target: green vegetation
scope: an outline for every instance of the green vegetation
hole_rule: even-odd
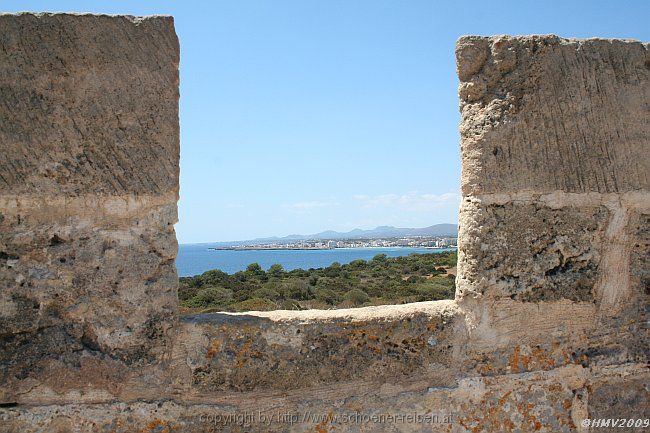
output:
[[[391,258],[379,253],[371,261],[357,260],[345,265],[336,262],[325,268],[286,271],[278,264],[272,266],[265,272],[258,263],[250,264],[246,270],[231,275],[219,270],[211,270],[195,277],[180,277],[179,299],[185,312],[218,311],[237,311],[291,309],[295,310],[312,308],[329,309],[447,299],[452,299],[455,292],[454,276],[446,271],[456,266],[457,256],[455,251],[427,254],[413,254],[406,256]]]

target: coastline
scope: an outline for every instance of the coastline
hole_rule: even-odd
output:
[[[305,269],[330,266],[333,262],[348,263],[356,259],[370,260],[377,254],[385,253],[390,257],[408,255],[413,253],[424,254],[434,254],[440,252],[455,250],[447,248],[439,249],[404,247],[344,247],[332,249],[320,249],[298,250],[293,249],[229,250],[215,250],[213,245],[180,244],[176,264],[179,276],[190,276],[199,274],[208,270],[219,269],[227,273],[232,273],[243,270],[251,263],[258,263],[265,269],[274,264],[280,264],[287,270],[300,268]]]
[[[373,249],[387,249],[392,248],[396,249],[409,248],[421,248],[435,250],[441,250],[456,249],[456,246],[435,247],[427,246],[422,247],[406,246],[392,246],[388,247],[384,246],[368,246],[366,247],[339,247],[329,248],[325,247],[321,248],[289,247],[288,248],[272,247],[267,248],[255,247],[208,247],[207,250],[220,251],[316,251],[339,250],[350,250]]]

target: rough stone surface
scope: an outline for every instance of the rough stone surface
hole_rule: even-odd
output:
[[[177,190],[179,167],[178,78],[179,48],[171,17],[138,18],[134,17],[56,14],[0,15],[0,138],[3,154],[0,164],[0,194],[66,195],[95,194],[158,194],[163,191]]]
[[[636,375],[623,373],[619,376],[603,378],[599,378],[592,384],[589,396],[589,414],[591,418],[596,419],[627,420],[650,419],[650,391],[648,387],[648,374]],[[625,432],[634,432],[643,431],[643,428],[623,426],[610,429]]]
[[[171,17],[142,18],[83,15],[21,14],[0,16],[0,238],[0,398],[4,401],[17,401],[26,389],[33,395],[64,394],[84,387],[114,390],[129,369],[124,366],[140,366],[156,363],[169,348],[169,332],[177,318],[177,278],[174,262],[177,248],[173,226],[177,219],[179,139],[178,116],[178,73],[179,49]]]
[[[569,299],[576,301],[588,301],[593,299],[592,290],[597,280],[599,263],[609,212],[605,207],[587,208],[566,208],[554,209],[542,204],[514,203],[483,205],[479,202],[463,201],[460,213],[463,220],[467,222],[463,229],[463,240],[467,241],[459,259],[464,271],[459,281],[459,295],[464,296],[470,293],[484,293],[488,290],[491,295],[526,301]]]
[[[324,317],[320,320],[293,318],[275,319],[251,316],[235,316],[224,314],[206,314],[184,318],[180,341],[185,341],[176,353],[185,368],[190,367],[192,387],[201,392],[209,392],[230,390],[245,391],[273,389],[282,382],[284,389],[297,389],[353,381],[365,381],[381,379],[385,384],[397,384],[415,375],[435,375],[438,385],[448,386],[453,383],[454,360],[458,347],[458,315],[451,302],[432,305],[420,311],[409,308],[390,316],[384,308],[381,317],[373,318],[363,314],[368,310],[362,309],[354,315],[341,317]]]
[[[459,39],[456,51],[460,81],[462,156],[462,189],[465,194],[499,193],[526,190],[541,192],[560,190],[568,192],[621,192],[648,189],[650,166],[648,139],[650,135],[650,85],[650,56],[647,44],[631,41],[598,39],[578,40],[547,36],[514,37],[501,36],[492,38],[466,37]]]
[[[459,220],[459,256],[456,300],[466,319],[467,339],[463,370],[489,377],[547,371],[552,376],[573,365],[584,368],[585,382],[571,390],[573,397],[561,404],[566,413],[546,400],[544,409],[555,413],[554,430],[586,431],[579,422],[585,418],[647,418],[647,371],[633,367],[647,364],[650,351],[648,327],[650,232],[648,178],[650,71],[647,43],[615,40],[568,40],[553,36],[505,37],[469,37],[458,40],[457,51],[461,106],[462,202]],[[504,431],[504,426],[474,426],[480,431]],[[533,431],[546,428],[519,424],[509,428]],[[538,409],[535,394],[526,398],[531,410]],[[487,412],[505,416],[488,403]]]
[[[566,40],[553,36],[460,38],[457,51],[462,117],[463,198],[460,219],[457,295],[455,300],[329,311],[215,313],[177,318],[174,224],[178,191],[178,47],[171,18],[151,18],[27,14],[0,16],[0,151],[0,234],[0,432],[167,432],[587,432],[580,424],[586,418],[648,418],[650,195],[648,191],[648,45],[630,41]]]
[[[120,433],[199,432],[257,433],[268,432],[320,433],[341,431],[362,432],[534,432],[552,433],[580,431],[577,425],[586,417],[619,413],[628,416],[647,417],[647,406],[637,411],[631,409],[647,401],[647,393],[641,384],[650,379],[646,369],[641,366],[592,371],[577,365],[550,371],[503,376],[498,378],[476,377],[460,380],[455,387],[428,387],[424,381],[404,385],[371,387],[359,385],[343,387],[332,387],[302,391],[298,394],[287,392],[272,394],[257,393],[253,398],[247,394],[229,394],[208,404],[188,401],[182,403],[171,400],[92,404],[73,403],[61,406],[45,406],[5,409],[0,415],[10,433],[33,431],[94,433],[101,430]],[[388,416],[421,416],[416,423],[405,418],[387,423]],[[597,390],[595,405],[587,410],[591,389]]]

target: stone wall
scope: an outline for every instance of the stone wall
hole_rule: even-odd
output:
[[[81,15],[0,15],[0,255],[0,399],[10,401],[76,392],[96,381],[113,388],[126,367],[154,364],[170,344],[169,331],[177,320],[177,278],[174,262],[177,248],[173,225],[177,219],[179,159],[178,82],[179,48],[171,17],[140,18]],[[90,394],[105,392],[93,383]]]
[[[622,417],[648,418],[647,362],[648,358],[648,301],[650,282],[648,277],[650,196],[648,178],[650,171],[650,55],[647,44],[618,40],[568,40],[553,36],[461,38],[457,45],[461,115],[462,199],[459,222],[458,304],[464,311],[468,326],[468,357],[474,360],[476,371],[486,376],[542,371],[555,375],[572,367],[584,380],[571,386],[574,401],[541,421],[543,430],[549,420],[571,413],[577,430],[579,418]]]
[[[0,16],[0,117],[0,214],[0,277],[3,284],[0,301],[0,431],[5,432],[422,432],[583,432],[583,418],[650,418],[647,325],[649,257],[648,136],[650,59],[647,46],[635,41],[567,40],[553,36],[460,38],[457,49],[462,119],[461,134],[463,200],[460,217],[458,287],[456,300],[330,311],[216,313],[177,317],[174,232],[178,175],[178,47],[171,18],[148,18],[28,14]]]

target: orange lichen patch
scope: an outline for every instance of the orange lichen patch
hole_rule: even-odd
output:
[[[221,342],[218,340],[213,340],[207,350],[206,358],[210,360],[218,353],[221,347]]]
[[[327,433],[333,429],[333,426],[327,429],[327,425],[332,421],[333,417],[333,413],[329,412],[327,416],[322,422],[318,423],[315,427],[315,432],[318,433]]]
[[[585,354],[580,355],[582,356],[576,357],[573,361],[573,363],[577,365],[583,364],[584,365],[588,365],[589,363],[589,359],[587,355]]]
[[[375,353],[380,355],[384,350],[381,337],[374,334],[368,334],[368,330],[363,328],[358,328],[356,329],[346,330],[342,331],[339,335],[347,337],[350,342],[358,347],[367,347]],[[385,345],[388,342],[384,342]]]
[[[253,340],[249,338],[244,343],[242,347],[236,354],[236,361],[235,368],[241,368],[247,361],[248,357],[248,353],[249,353],[253,343]]]
[[[143,433],[172,433],[173,430],[175,430],[169,423],[156,418],[152,421],[147,424],[145,428],[140,431]]]
[[[555,367],[556,363],[554,359],[549,356],[544,350],[539,347],[534,347],[528,350],[524,353],[522,350],[522,346],[516,346],[513,351],[512,355],[509,359],[509,363],[510,370],[514,372],[529,371],[534,368],[542,369],[546,370]]]
[[[509,391],[501,397],[498,402],[498,403],[501,407],[505,402],[508,397],[509,397],[512,392],[513,391]]]
[[[545,369],[549,369],[555,367],[556,363],[554,359],[549,356],[544,350],[539,347],[534,347],[532,351],[532,359],[536,361],[541,367]]]
[[[528,432],[549,431],[544,421],[546,402],[541,406],[533,401],[532,396],[538,391],[529,387],[527,391],[521,392],[510,390],[504,393],[500,393],[496,390],[488,394],[479,402],[474,404],[462,403],[460,407],[458,422],[466,430],[473,433],[490,432],[505,432],[524,431]],[[572,421],[568,415],[568,407],[570,407],[570,400],[565,398],[557,401],[567,412],[558,411],[553,418],[562,425]],[[552,383],[540,389],[551,399],[552,406],[554,406],[553,397],[567,390],[560,383]]]
[[[206,357],[208,360],[212,359],[221,352],[225,352],[234,353],[236,361],[234,367],[240,368],[247,363],[250,358],[259,358],[264,356],[263,352],[253,349],[255,342],[259,340],[259,328],[247,324],[246,326],[239,328],[235,331],[222,325],[219,329],[221,333],[234,335],[234,338],[230,338],[226,340],[220,339],[212,341],[208,347]]]
[[[542,425],[531,412],[535,406],[531,403],[521,403],[517,405],[519,411],[522,415],[526,423],[534,428],[535,431],[541,429]]]
[[[513,354],[509,359],[509,364],[510,370],[514,372],[519,371],[520,358],[520,354],[521,350],[520,346],[516,346],[514,349]]]
[[[494,368],[491,365],[487,364],[482,364],[484,365],[480,365],[477,369],[478,373],[482,375],[488,375],[494,372]]]

